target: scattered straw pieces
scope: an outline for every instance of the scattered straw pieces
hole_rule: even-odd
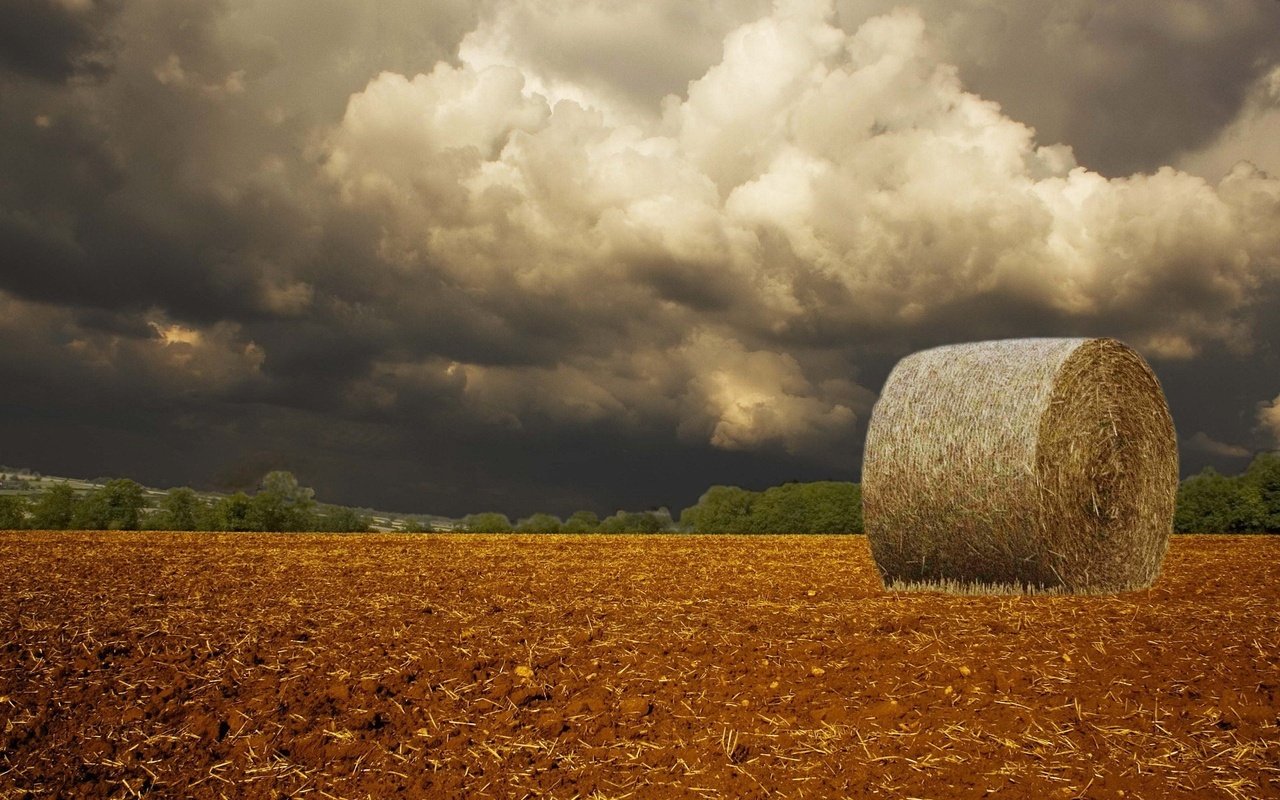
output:
[[[1280,537],[1174,537],[1160,581],[1151,591],[1112,596],[955,596],[883,593],[864,537],[557,537],[228,535],[0,533],[0,634],[0,712],[8,746],[0,755],[0,797],[449,797],[663,797],[676,785],[693,797],[947,797],[947,787],[998,797],[1146,797],[1260,798],[1280,795],[1280,735],[1275,666]],[[643,587],[627,583],[637,564],[653,565]],[[820,598],[797,604],[819,574]]]

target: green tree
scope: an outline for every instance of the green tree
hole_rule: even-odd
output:
[[[601,520],[599,527],[599,532],[613,534],[624,533],[628,532],[629,525],[629,521],[626,517],[628,512],[618,510],[615,514],[608,516]]]
[[[600,521],[598,516],[595,512],[583,510],[573,513],[563,524],[560,530],[564,533],[587,533],[599,531]]]
[[[186,487],[180,487],[169,490],[161,501],[158,511],[147,521],[149,527],[159,530],[193,531],[202,529],[207,521],[205,505],[194,490]]]
[[[39,495],[32,508],[31,527],[40,530],[64,530],[70,527],[80,501],[76,497],[74,490],[67,483],[57,483],[48,487]]]
[[[1280,532],[1280,452],[1265,452],[1257,455],[1253,460],[1242,477],[1244,483],[1256,493],[1262,508],[1261,529],[1270,532]]]
[[[602,520],[599,527],[600,532],[607,533],[656,533],[668,531],[674,528],[669,512],[664,509],[654,512],[636,512],[620,511],[613,515]]]
[[[220,499],[214,507],[212,516],[214,523],[213,528],[220,531],[255,531],[252,503],[252,498],[242,492],[238,492]]]
[[[648,523],[653,529],[645,532],[673,532],[677,530],[679,526],[672,516],[670,510],[664,506],[657,509],[644,512],[652,521]]]
[[[749,521],[742,532],[763,533],[811,533],[812,523],[811,519],[812,511],[809,506],[810,485],[801,483],[786,483],[755,494],[750,503]]]
[[[1256,486],[1240,477],[1223,476],[1211,467],[1206,467],[1202,472],[1183,481],[1178,490],[1174,519],[1174,529],[1179,532],[1226,533],[1258,532],[1262,530],[1266,516],[1266,511]]]
[[[495,512],[483,512],[475,514],[468,515],[462,519],[463,530],[474,533],[487,533],[508,532],[512,531],[512,524],[506,515]]]
[[[314,530],[328,532],[367,532],[370,528],[370,519],[353,508],[341,506],[333,506],[319,517],[319,523]]]
[[[519,521],[515,528],[517,532],[530,533],[557,533],[561,531],[562,524],[559,518],[547,513],[536,513]]]
[[[1201,472],[1182,481],[1178,488],[1174,516],[1174,530],[1178,532],[1204,532],[1212,530],[1210,521],[1220,509],[1222,496],[1222,484],[1227,479],[1211,467],[1207,467]]]
[[[76,504],[70,527],[79,530],[107,530],[107,510],[105,501],[101,494],[101,489],[94,489],[81,498]]]
[[[789,483],[767,489],[754,499],[751,506],[751,531],[763,533],[814,533],[837,534],[862,532],[861,513],[861,493],[859,485],[845,482],[820,481],[805,483]]]
[[[410,533],[419,533],[432,532],[432,528],[421,520],[414,518],[409,518],[404,521],[403,531]]]
[[[71,525],[78,529],[91,530],[139,530],[142,509],[145,505],[144,488],[130,479],[114,479],[95,490],[76,506]]]
[[[862,489],[859,483],[848,484],[850,488],[847,500],[850,504],[849,523],[848,533],[861,534],[865,532],[863,512]]]
[[[28,500],[22,495],[0,495],[0,530],[15,530],[25,528],[27,524],[27,518]]]
[[[681,515],[680,521],[683,528],[700,533],[740,533],[752,531],[751,508],[755,493],[733,486],[712,486],[700,498],[696,505],[685,509]]]
[[[252,529],[258,531],[269,531],[276,532],[294,529],[290,515],[284,501],[278,494],[260,491],[250,499],[249,517]]]
[[[266,531],[301,531],[314,530],[316,525],[314,492],[311,488],[302,487],[292,473],[285,471],[272,471],[264,477],[259,491],[252,499],[250,515],[255,530]]]

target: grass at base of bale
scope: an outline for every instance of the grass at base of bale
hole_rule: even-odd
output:
[[[945,580],[911,581],[894,580],[885,585],[886,591],[894,593],[934,593],[963,596],[1031,596],[1044,597],[1078,595],[1089,595],[1100,596],[1117,594],[1123,592],[1143,590],[1149,588],[1144,586],[1118,590],[1106,589],[1073,589],[1062,586],[1046,586],[1026,585],[1015,583],[994,583],[970,582]]]

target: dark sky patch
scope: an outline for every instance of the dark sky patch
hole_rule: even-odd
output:
[[[107,26],[117,7],[115,2],[92,3],[59,2],[55,0],[11,0],[0,7],[0,64],[18,75],[52,83],[65,82],[73,78],[102,79],[110,69],[108,47]]]
[[[250,489],[268,469],[289,468],[327,500],[410,511],[531,513],[689,505],[712,482],[761,488],[791,479],[856,479],[869,408],[895,360],[920,347],[987,337],[1115,335],[1143,351],[1164,383],[1183,444],[1183,473],[1211,464],[1227,468],[1279,441],[1280,179],[1247,165],[1280,108],[1280,3],[1262,2],[956,4],[873,1],[727,4],[505,3],[191,2],[19,1],[0,8],[0,422],[0,462],[84,477],[121,474],[153,484]]]

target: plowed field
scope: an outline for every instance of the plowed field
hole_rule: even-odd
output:
[[[1154,589],[1115,597],[966,597],[882,592],[863,537],[786,537],[125,534],[0,532],[0,797],[241,798],[532,797],[1280,798],[1280,537],[1176,537]]]

